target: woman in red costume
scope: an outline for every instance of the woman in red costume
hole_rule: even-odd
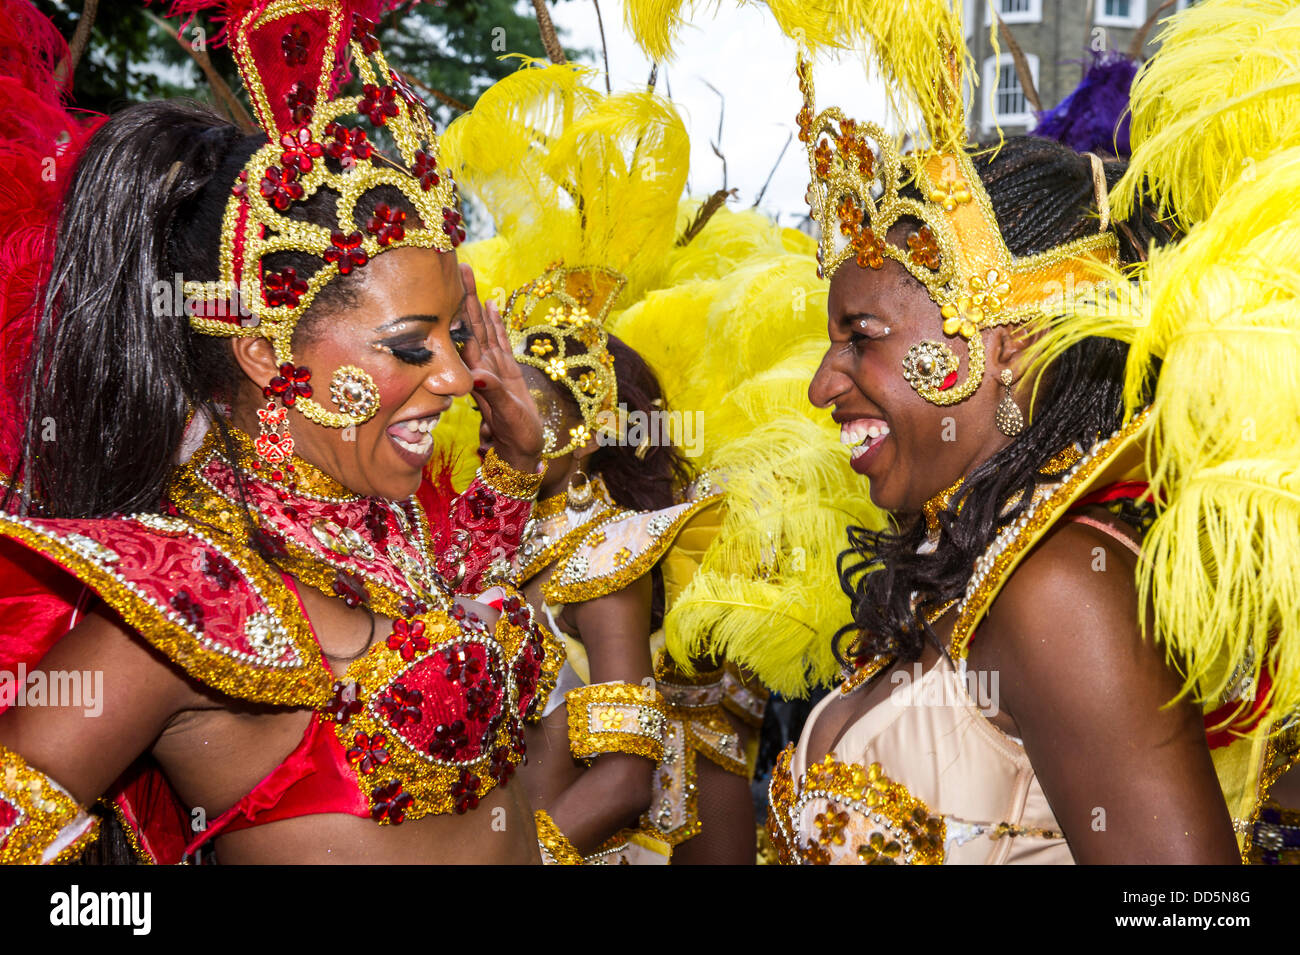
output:
[[[136,105],[108,119],[86,143],[68,180],[35,324],[0,544],[8,564],[3,663],[28,669],[0,688],[0,862],[65,861],[79,856],[98,828],[87,807],[105,798],[139,852],[164,863],[194,857],[212,844],[220,862],[538,862],[532,816],[521,788],[506,785],[523,755],[522,721],[532,711],[543,651],[527,605],[502,586],[539,482],[541,424],[495,312],[480,310],[471,273],[458,267],[454,249],[463,238],[454,186],[441,164],[424,107],[386,64],[363,8],[331,0],[230,5],[226,32],[262,130],[249,135],[202,107],[177,102]],[[473,484],[448,506],[422,480],[440,412],[472,390],[496,437]],[[97,699],[36,692],[74,676],[103,674]],[[11,331],[27,320],[11,288],[4,304]],[[372,144],[361,120],[396,144],[389,157]]]

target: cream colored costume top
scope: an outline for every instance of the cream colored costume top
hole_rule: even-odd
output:
[[[1020,743],[995,727],[982,713],[979,702],[989,696],[971,673],[964,679],[945,655],[916,680],[914,667],[881,676],[895,683],[888,699],[866,712],[846,730],[831,754],[809,767],[807,747],[813,725],[843,692],[835,689],[812,711],[798,747],[786,750],[774,770],[769,828],[782,862],[819,864],[890,863],[1005,863],[1070,864],[1073,858]]]

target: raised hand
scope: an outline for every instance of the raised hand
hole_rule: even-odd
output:
[[[509,465],[527,473],[535,473],[543,448],[542,423],[534,401],[512,352],[502,320],[494,304],[490,302],[484,307],[477,296],[476,281],[471,267],[462,263],[460,269],[466,292],[466,312],[474,339],[465,346],[462,355],[474,379],[472,394],[492,434],[492,443],[498,455]]]

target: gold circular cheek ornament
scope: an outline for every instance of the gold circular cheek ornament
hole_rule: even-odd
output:
[[[929,340],[912,345],[903,359],[903,374],[910,386],[929,401],[928,393],[938,392],[955,381],[959,363],[956,355],[946,343]]]
[[[348,423],[358,424],[371,418],[379,408],[380,403],[377,385],[368,373],[356,366],[344,365],[335,370],[330,383],[330,397],[343,415],[354,420]]]

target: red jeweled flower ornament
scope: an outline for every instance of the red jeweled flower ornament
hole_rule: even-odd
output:
[[[290,341],[296,324],[325,284],[364,267],[380,252],[408,246],[450,251],[466,239],[454,182],[447,168],[439,166],[436,131],[427,111],[408,83],[389,67],[375,33],[375,25],[342,0],[297,0],[286,13],[282,5],[230,5],[225,33],[266,142],[248,161],[231,188],[222,233],[218,289],[237,289],[253,315],[228,318],[199,308],[191,324],[205,334],[266,337],[274,346],[277,363],[296,365]],[[285,402],[316,424],[337,428],[355,424],[299,390],[296,402]],[[392,155],[381,154],[370,136],[380,126],[395,147]],[[319,203],[305,205],[324,192],[330,221],[319,222]],[[294,268],[281,268],[277,253],[300,253]],[[214,296],[215,290],[203,286],[195,291]]]
[[[374,821],[390,826],[433,813],[471,812],[494,787],[507,784],[524,757],[522,722],[531,706],[541,664],[541,649],[528,607],[516,592],[507,596],[495,627],[457,606],[458,613],[436,611],[415,600],[402,608],[414,613],[395,620],[388,638],[350,666],[346,678],[336,683],[334,698],[323,708],[368,799]]]

